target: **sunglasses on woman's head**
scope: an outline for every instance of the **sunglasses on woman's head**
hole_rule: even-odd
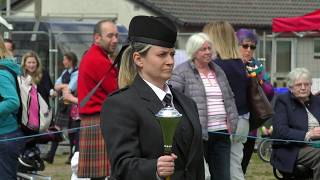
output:
[[[240,45],[243,47],[241,48],[248,49],[250,47],[251,50],[255,50],[256,48],[256,46],[254,45],[244,44]]]

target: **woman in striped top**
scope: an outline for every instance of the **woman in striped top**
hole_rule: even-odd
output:
[[[208,163],[211,176],[211,180],[215,179],[228,180],[230,179],[230,150],[231,144],[229,134],[235,132],[238,116],[233,93],[230,87],[226,76],[220,67],[213,63],[212,58],[213,54],[212,43],[207,35],[203,33],[197,33],[190,37],[186,45],[186,51],[189,57],[189,61],[182,63],[174,69],[172,77],[169,83],[176,89],[182,92],[193,99],[197,105],[203,134],[205,158]]]

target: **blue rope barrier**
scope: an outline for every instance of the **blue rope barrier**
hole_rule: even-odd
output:
[[[14,138],[0,139],[0,143],[2,142],[11,141],[23,139],[26,139],[36,137],[47,135],[61,133],[70,131],[75,130],[83,129],[88,128],[98,127],[100,125],[94,125],[90,126],[87,126],[75,128],[65,129],[58,131],[43,133],[31,135],[18,137]]]
[[[267,138],[265,137],[261,137],[251,136],[247,135],[247,136],[235,134],[230,134],[233,136],[238,136],[245,137],[253,139],[265,140],[279,142],[294,143],[298,143],[313,144],[319,144],[319,142],[307,141],[292,140],[276,139],[268,137]],[[230,135],[229,133],[221,132],[211,132],[209,133],[217,134]]]
[[[42,136],[46,135],[53,134],[61,133],[71,131],[84,129],[89,128],[95,128],[101,125],[92,125],[90,126],[79,127],[75,128],[65,129],[58,131],[53,132],[43,133],[32,135],[24,136],[13,138],[1,139],[0,142],[12,141],[17,140],[30,138]],[[267,137],[268,138],[262,137],[251,136],[247,135],[247,136],[236,134],[231,134],[231,136],[239,136],[248,138],[252,139],[265,140],[278,142],[295,143],[315,144],[319,144],[319,142],[306,141],[292,140],[275,139]],[[230,135],[229,133],[223,132],[211,132],[209,133],[217,134]]]

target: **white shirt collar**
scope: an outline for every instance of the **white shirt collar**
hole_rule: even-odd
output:
[[[153,90],[160,100],[161,101],[163,101],[164,98],[167,93],[171,95],[172,95],[171,91],[168,85],[166,83],[165,86],[165,90],[163,90],[154,85],[146,80],[143,79],[151,88]]]
[[[73,70],[72,66],[71,68],[68,68],[67,70],[70,74]]]

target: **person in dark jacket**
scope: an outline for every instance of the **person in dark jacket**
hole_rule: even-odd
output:
[[[320,113],[319,109],[320,105],[320,97],[314,96],[311,92],[312,80],[310,72],[304,68],[297,68],[288,73],[288,83],[289,91],[288,93],[279,95],[276,100],[275,107],[275,114],[272,122],[273,124],[273,131],[272,138],[287,140],[305,141],[311,143],[320,139]],[[288,143],[276,142],[275,147],[272,152],[271,159],[271,164],[277,169],[281,171],[290,173],[293,172],[295,164],[301,164],[313,170],[313,180],[320,180],[320,148],[316,148],[312,144],[293,142]]]
[[[171,180],[204,180],[204,169],[201,130],[196,104],[189,98],[168,86],[166,82],[171,76],[174,64],[174,45],[176,40],[177,32],[175,26],[172,21],[167,18],[163,17],[135,16],[131,21],[129,27],[129,46],[122,49],[121,64],[119,72],[119,87],[124,87],[109,97],[104,104],[101,113],[102,120],[101,127],[104,138],[108,149],[108,153],[111,163],[111,176],[116,179],[123,180],[155,180],[171,176]],[[164,145],[162,131],[159,122],[155,116],[164,106],[164,101],[172,105],[182,114],[182,118],[177,127],[174,138],[172,154],[168,155],[164,155]]]
[[[22,75],[19,82],[24,83],[30,84],[31,86],[29,93],[30,96],[28,112],[28,119],[36,121],[40,121],[40,115],[39,117],[40,110],[38,107],[38,93],[45,101],[50,108],[49,98],[56,93],[53,89],[53,85],[48,73],[42,67],[40,59],[36,52],[30,51],[23,55],[21,63]],[[42,137],[34,137],[26,139],[26,146],[24,151],[35,147],[37,143],[37,140]],[[34,134],[34,132],[23,132],[28,135],[30,134]]]
[[[274,93],[273,87],[271,84],[270,80],[270,76],[265,70],[264,66],[257,60],[253,57],[256,46],[258,42],[258,37],[254,31],[252,30],[242,28],[237,31],[236,34],[239,44],[240,53],[242,57],[242,60],[246,67],[246,69],[250,75],[250,77],[257,77],[262,88],[266,96],[268,97],[269,101],[271,101],[273,97]],[[255,138],[248,138],[247,142],[244,144],[243,157],[242,164],[241,162],[243,172],[245,174],[254,149],[255,144],[256,140]],[[257,129],[253,129],[249,134],[251,136],[256,136],[257,134]]]
[[[46,102],[49,106],[49,97],[55,94],[55,92],[53,88],[53,84],[47,71],[43,69],[40,59],[36,52],[32,51],[29,52],[25,53],[22,58],[21,64],[22,72],[22,76],[25,78],[31,77],[32,85],[36,90],[42,97]]]

